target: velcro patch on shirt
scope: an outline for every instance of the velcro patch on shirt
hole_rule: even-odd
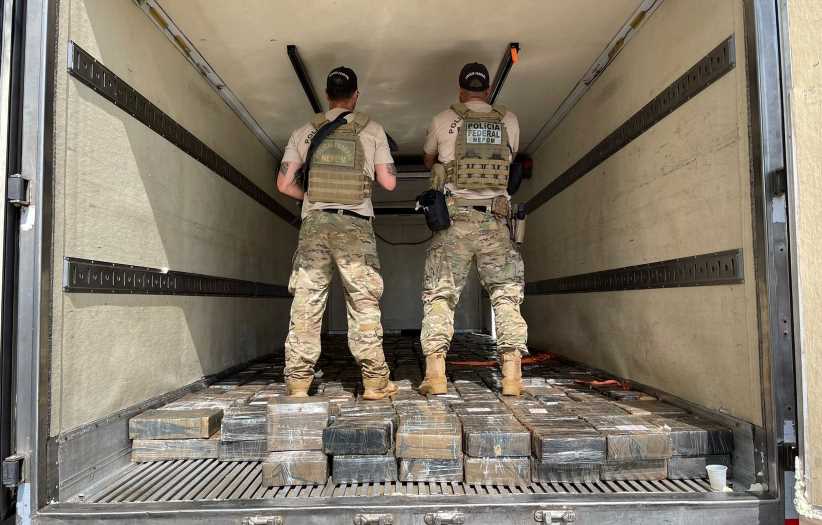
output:
[[[467,121],[463,124],[465,127],[466,144],[483,144],[502,145],[502,125],[497,122]]]

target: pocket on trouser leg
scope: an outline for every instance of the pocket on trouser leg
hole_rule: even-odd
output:
[[[288,286],[289,294],[294,295],[298,282],[299,277],[299,273],[301,266],[301,259],[299,249],[297,249],[294,254],[292,258],[292,271],[289,278]]]

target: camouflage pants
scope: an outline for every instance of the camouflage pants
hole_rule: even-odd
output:
[[[424,311],[421,335],[422,352],[427,355],[439,352],[447,352],[454,330],[454,312],[471,266],[475,259],[482,286],[488,291],[495,316],[497,343],[500,353],[518,351],[523,354],[527,353],[527,326],[520,312],[520,306],[524,297],[524,268],[521,256],[509,236],[507,225],[493,216],[468,208],[450,207],[452,222],[450,228],[436,233],[428,252],[425,269],[422,299]]]
[[[348,344],[351,352],[362,369],[363,377],[372,379],[388,377],[389,371],[385,362],[382,345],[383,335],[379,302],[383,289],[383,281],[379,273],[379,261],[371,222],[360,218],[317,211],[308,214],[302,222],[288,290],[293,294],[289,331],[285,345],[285,377],[295,379],[313,378],[314,367],[320,356],[322,321],[335,264],[340,274],[345,291],[348,325]]]

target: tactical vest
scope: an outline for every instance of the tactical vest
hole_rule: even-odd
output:
[[[369,117],[361,112],[351,114],[351,121],[334,130],[315,150],[311,164],[309,176],[308,199],[312,202],[334,203],[344,205],[360,205],[365,199],[370,198],[372,190],[372,182],[364,170],[365,156],[359,138],[359,134],[369,122]],[[310,123],[317,130],[329,122],[324,113],[318,113]]]
[[[507,186],[511,151],[507,131],[502,119],[506,113],[505,107],[494,106],[490,112],[478,112],[468,109],[464,103],[450,106],[463,120],[457,137],[454,160],[446,164],[447,180],[458,190],[505,190]]]

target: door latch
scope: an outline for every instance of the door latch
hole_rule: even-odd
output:
[[[548,525],[551,524],[560,524],[558,525],[574,523],[576,519],[574,510],[564,509],[559,510],[537,510],[534,515],[535,521]]]
[[[19,174],[15,174],[8,177],[7,181],[6,196],[8,202],[13,205],[19,207],[26,207],[29,205],[28,192],[28,180],[24,178]]]
[[[247,517],[242,520],[242,525],[283,525],[283,518],[280,516],[254,516],[252,517]]]
[[[20,455],[12,455],[3,460],[2,465],[2,487],[17,487],[22,481],[22,476],[24,456]]]
[[[393,525],[393,516],[390,514],[356,514],[353,519],[353,525]]]
[[[426,525],[463,525],[465,522],[465,517],[464,513],[457,511],[441,511],[437,512],[424,514],[424,521]]]

